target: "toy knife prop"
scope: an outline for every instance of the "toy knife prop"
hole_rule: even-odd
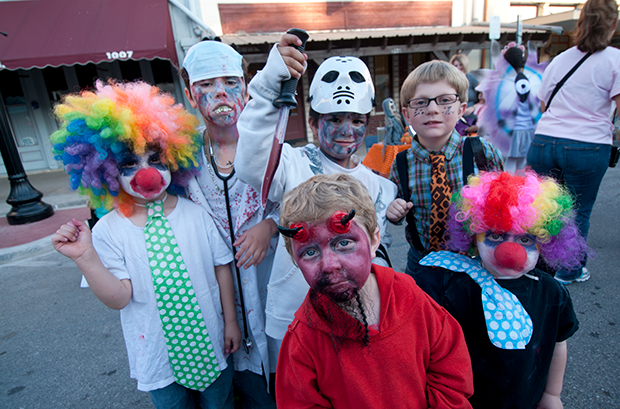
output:
[[[292,78],[282,83],[281,91],[279,97],[272,103],[275,107],[280,109],[272,146],[266,168],[261,187],[261,205],[265,208],[271,185],[279,164],[288,121],[289,114],[291,109],[297,107],[297,103],[295,96],[298,78]],[[302,46],[292,46],[303,53],[306,42],[309,37],[308,33],[300,29],[290,29],[286,33],[296,35],[302,42]]]

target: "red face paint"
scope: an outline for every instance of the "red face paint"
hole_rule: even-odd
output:
[[[367,281],[371,270],[372,250],[369,238],[365,230],[354,222],[350,221],[350,229],[343,233],[335,233],[326,222],[308,226],[308,239],[304,242],[292,240],[293,257],[309,285],[316,291],[329,297],[336,302],[342,302],[353,298],[356,290],[359,291]]]

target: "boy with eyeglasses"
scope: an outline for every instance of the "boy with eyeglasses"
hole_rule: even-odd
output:
[[[420,266],[418,262],[430,251],[445,249],[444,231],[451,194],[464,187],[469,168],[476,174],[480,168],[491,171],[502,171],[503,167],[501,154],[493,145],[483,139],[477,139],[480,143],[466,142],[467,138],[459,135],[455,128],[456,123],[463,114],[467,103],[468,81],[465,75],[455,67],[447,62],[435,60],[422,64],[409,74],[403,84],[400,95],[402,111],[406,120],[416,134],[409,149],[394,163],[389,177],[398,187],[398,196],[387,208],[387,219],[399,225],[407,215],[408,226],[406,236],[410,246],[406,270],[427,293],[440,302],[443,286],[442,274],[429,267]],[[474,148],[475,164],[469,164],[471,155],[464,160],[464,147],[471,144]],[[474,146],[479,146],[477,153]]]

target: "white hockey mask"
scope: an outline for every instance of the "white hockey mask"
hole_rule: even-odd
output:
[[[375,92],[370,72],[364,62],[358,58],[349,56],[345,57],[338,56],[327,59],[320,65],[315,74],[309,90],[311,107],[315,111],[321,114],[339,112],[350,112],[364,114],[370,113],[374,104]]]

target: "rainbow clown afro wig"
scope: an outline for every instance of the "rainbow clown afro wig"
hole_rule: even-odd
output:
[[[97,215],[101,216],[116,207],[127,217],[133,213],[134,199],[122,190],[118,181],[120,165],[133,154],[142,155],[148,150],[158,150],[162,162],[169,167],[173,180],[167,191],[181,194],[192,174],[197,174],[198,164],[197,158],[201,148],[201,137],[196,131],[198,120],[167,94],[162,93],[158,88],[142,82],[120,84],[111,81],[107,84],[97,80],[94,91],[84,91],[78,95],[68,95],[54,110],[61,128],[50,136],[55,157],[63,162],[66,171],[70,176],[70,188],[88,197],[90,207],[97,210]]]
[[[575,223],[575,215],[573,211],[573,199],[568,191],[551,178],[540,176],[529,170],[522,176],[512,175],[506,172],[498,173],[484,173],[470,177],[466,186],[452,196],[452,202],[448,224],[449,247],[454,250],[467,252],[474,251],[476,234],[491,231],[497,233],[531,234],[537,238],[541,256],[550,268],[575,268],[579,266],[587,251],[586,244]]]

